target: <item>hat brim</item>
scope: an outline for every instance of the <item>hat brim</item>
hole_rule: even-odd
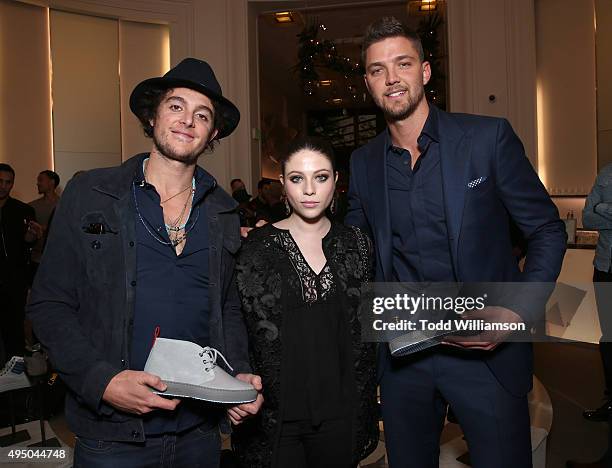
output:
[[[215,111],[218,115],[216,120],[219,126],[217,138],[223,138],[231,134],[237,126],[240,120],[240,113],[237,107],[230,101],[202,84],[193,81],[174,78],[158,77],[145,80],[137,85],[134,89],[131,94],[129,103],[131,111],[140,119],[142,110],[140,104],[145,93],[152,89],[167,89],[185,87],[199,92],[210,98],[215,106]]]

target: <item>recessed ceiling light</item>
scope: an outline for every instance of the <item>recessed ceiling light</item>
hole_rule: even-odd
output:
[[[275,21],[278,23],[290,23],[294,22],[293,15],[292,17],[292,12],[286,11],[284,12],[278,12],[274,14]]]
[[[421,0],[421,5],[419,6],[419,10],[422,11],[432,11],[436,10],[437,6],[436,4],[436,0]]]

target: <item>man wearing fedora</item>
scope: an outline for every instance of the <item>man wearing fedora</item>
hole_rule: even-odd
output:
[[[133,89],[129,105],[153,143],[149,153],[136,155],[118,167],[92,170],[73,180],[64,191],[33,288],[28,312],[36,333],[48,352],[52,363],[69,388],[66,403],[66,420],[76,436],[75,467],[197,466],[218,467],[220,450],[219,426],[225,419],[226,408],[196,401],[163,398],[150,390],[164,391],[166,385],[156,376],[142,371],[156,336],[190,341],[217,349],[232,364],[236,377],[261,390],[260,378],[249,373],[246,332],[242,319],[233,273],[234,255],[240,246],[239,221],[235,211],[236,203],[197,162],[198,157],[235,129],[240,117],[238,109],[225,97],[208,63],[188,57],[162,77],[145,80]],[[257,412],[262,402],[260,396],[255,402],[228,409],[234,423]]]

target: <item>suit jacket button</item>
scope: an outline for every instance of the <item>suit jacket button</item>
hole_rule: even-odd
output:
[[[101,243],[99,241],[95,240],[96,241],[92,241],[91,246],[94,250],[97,250],[101,248]]]
[[[134,430],[133,432],[132,430],[132,434],[131,434],[134,439],[138,438],[140,435],[140,433],[139,432]]]
[[[132,281],[131,282],[131,286],[134,286],[132,287],[136,286],[136,281],[134,280]]]

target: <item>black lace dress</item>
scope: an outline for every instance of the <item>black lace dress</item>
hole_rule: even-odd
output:
[[[254,372],[262,376],[265,405],[257,416],[237,427],[232,436],[232,443],[244,466],[251,468],[275,467],[274,453],[283,420],[311,420],[314,426],[326,419],[348,418],[352,423],[353,460],[355,464],[374,450],[378,440],[375,370],[375,347],[371,344],[361,342],[361,332],[357,311],[361,285],[369,279],[371,251],[369,240],[361,231],[334,223],[322,242],[327,263],[318,274],[311,269],[288,231],[269,225],[253,231],[242,248],[237,267],[237,279],[250,340],[250,354]]]

